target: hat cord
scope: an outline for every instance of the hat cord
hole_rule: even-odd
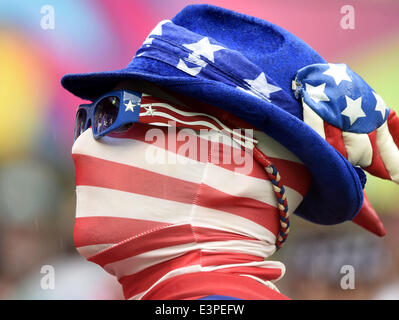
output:
[[[289,220],[289,216],[288,205],[284,186],[281,181],[281,177],[277,169],[269,159],[267,159],[266,155],[262,152],[256,147],[253,150],[254,158],[263,165],[266,172],[272,184],[273,189],[277,199],[277,208],[279,212],[280,220],[280,229],[279,233],[277,237],[276,244],[277,250],[281,248],[285,242],[288,236],[290,224]]]

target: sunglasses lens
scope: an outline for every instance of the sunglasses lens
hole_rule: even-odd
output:
[[[117,117],[119,109],[119,102],[120,104],[119,98],[115,97],[107,97],[100,101],[97,106],[95,111],[94,118],[94,126],[97,134],[100,134],[110,127],[115,121]]]
[[[86,111],[83,109],[79,109],[76,116],[76,120],[74,134],[74,140],[75,140],[85,131],[85,127],[87,115]]]

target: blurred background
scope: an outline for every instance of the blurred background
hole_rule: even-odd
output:
[[[171,18],[186,5],[192,3],[210,3],[269,20],[294,33],[314,48],[330,62],[345,63],[362,76],[384,99],[390,108],[399,111],[399,1],[393,0],[322,1],[314,0],[217,0],[200,1],[178,0],[78,0],[0,0],[0,267],[0,299],[121,299],[122,293],[118,283],[97,266],[84,260],[74,249],[73,230],[75,207],[75,178],[71,152],[75,110],[81,101],[61,88],[60,79],[65,73],[86,72],[118,69],[127,65],[147,35],[160,20]],[[286,263],[286,275],[277,285],[284,294],[294,299],[399,299],[399,187],[391,183],[369,177],[366,189],[370,200],[380,215],[387,229],[387,237],[378,238],[350,222],[336,226],[317,226],[297,218],[293,218],[291,232],[286,246],[274,258]],[[346,264],[355,268],[355,289],[342,290],[340,283],[343,275],[341,268]],[[355,11],[354,29],[342,29],[341,21],[345,14],[340,11],[346,5],[352,5]],[[47,265],[53,266],[55,271],[55,288],[46,290],[42,288],[43,268]],[[48,11],[49,5],[54,11],[54,24],[43,28],[43,18]]]

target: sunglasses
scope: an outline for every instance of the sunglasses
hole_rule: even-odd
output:
[[[79,106],[76,115],[74,134],[74,141],[86,130],[91,126],[92,128],[94,138],[97,139],[111,132],[124,131],[131,127],[134,123],[138,122],[140,114],[141,98],[141,93],[127,90],[119,90],[110,92],[100,97],[91,104],[83,104]]]

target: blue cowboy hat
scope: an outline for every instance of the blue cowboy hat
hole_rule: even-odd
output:
[[[118,82],[129,80],[148,81],[167,89],[204,102],[227,111],[243,119],[279,142],[297,156],[308,168],[312,176],[312,185],[295,214],[318,224],[334,224],[353,219],[362,206],[365,175],[362,170],[353,166],[314,130],[303,122],[303,106],[296,98],[291,86],[299,69],[315,64],[326,64],[325,60],[316,52],[296,36],[269,22],[222,8],[209,5],[191,5],[186,7],[171,20],[165,20],[159,23],[146,39],[134,58],[126,68],[120,70],[105,72],[67,75],[62,78],[62,86],[80,98],[91,100],[114,88]]]

